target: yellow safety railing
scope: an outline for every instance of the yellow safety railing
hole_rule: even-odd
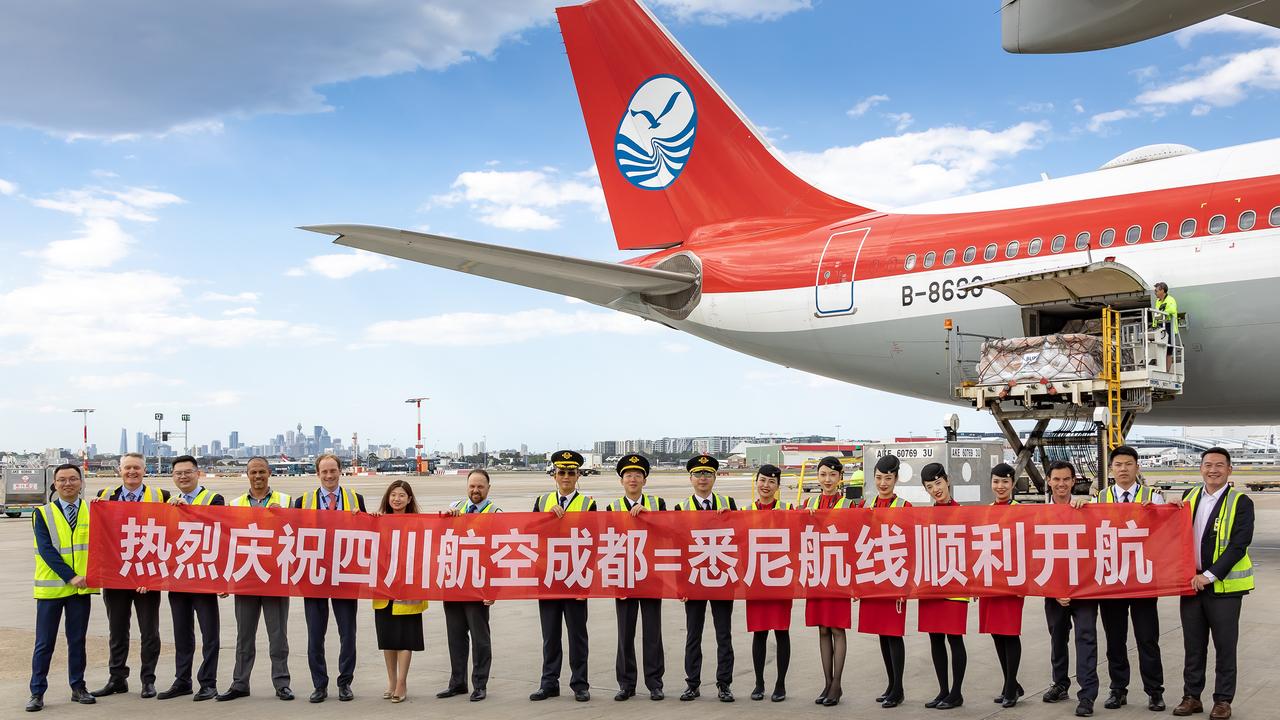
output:
[[[1108,307],[1102,310],[1103,332],[1103,378],[1107,384],[1107,403],[1109,419],[1108,428],[1108,448],[1113,449],[1124,444],[1124,436],[1121,418],[1121,343],[1120,312]]]

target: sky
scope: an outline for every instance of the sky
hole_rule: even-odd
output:
[[[949,407],[831,381],[746,357],[662,327],[541,292],[348,250],[297,225],[365,222],[613,262],[628,257],[615,246],[550,0],[426,0],[167,3],[123,0],[115,3],[18,3],[0,30],[0,450],[79,446],[82,407],[93,407],[89,440],[114,453],[121,431],[154,431],[153,412],[192,414],[191,444],[226,438],[232,429],[251,445],[299,424],[367,442],[413,445],[415,414],[404,398],[425,395],[425,445],[442,451],[485,439],[489,448],[585,446],[595,440],[691,435],[831,434],[860,439],[936,433]],[[1134,147],[1165,141],[1209,149],[1272,138],[1280,104],[1280,32],[1227,17],[1128,47],[1080,55],[1020,56],[1002,51],[995,3],[940,1],[907,4],[816,0],[651,0],[659,18],[807,180],[864,206],[884,208],[1087,171]],[[962,429],[990,429],[986,416],[962,410]]]

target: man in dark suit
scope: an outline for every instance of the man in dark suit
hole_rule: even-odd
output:
[[[351,701],[354,697],[351,687],[356,661],[356,623],[357,601],[353,599],[304,598],[304,613],[308,634],[308,659],[314,690],[308,700],[313,703],[323,702],[327,697],[329,677],[325,655],[325,640],[329,619],[331,603],[340,638],[339,671],[337,679],[339,701]],[[320,485],[317,490],[303,494],[294,501],[293,508],[326,511],[366,512],[364,496],[340,486],[341,476],[341,460],[335,455],[327,453],[316,458],[315,466]]]
[[[627,597],[615,599],[617,619],[617,646],[615,674],[620,688],[614,700],[624,701],[635,695],[638,677],[635,644],[638,624],[642,623],[642,641],[644,678],[651,700],[664,700],[663,680],[665,661],[661,630],[661,599]],[[608,505],[608,511],[628,513],[635,517],[642,513],[668,510],[664,499],[643,493],[652,465],[643,454],[622,455],[616,466],[624,495]]]
[[[140,588],[135,590],[123,589],[105,589],[102,594],[109,624],[109,679],[105,686],[91,693],[95,698],[127,692],[130,669],[126,664],[128,659],[132,616],[136,614],[141,637],[141,663],[139,677],[142,684],[141,698],[156,697],[155,670],[161,646],[159,631],[159,610],[161,597],[159,592]],[[140,453],[127,453],[120,458],[119,469],[122,485],[102,490],[94,500],[106,500],[130,502],[168,502],[169,491],[149,487],[143,482],[145,471],[145,459]]]
[[[472,702],[483,701],[487,696],[487,686],[491,665],[490,607],[494,601],[447,601],[443,602],[451,669],[447,688],[435,696],[443,699],[467,693],[466,671],[469,645],[473,648],[472,689],[469,697]],[[488,498],[491,485],[490,476],[486,470],[478,468],[470,471],[467,477],[467,496],[451,504],[447,513],[457,517],[498,512],[502,511]]]
[[[1172,713],[1179,717],[1204,712],[1200,697],[1204,687],[1208,644],[1211,634],[1215,651],[1215,683],[1210,720],[1230,719],[1236,684],[1236,653],[1239,635],[1239,621],[1243,596],[1254,589],[1253,567],[1248,552],[1254,530],[1254,510],[1251,498],[1230,485],[1231,457],[1227,450],[1215,447],[1202,452],[1200,469],[1203,484],[1188,491],[1182,501],[1192,511],[1194,537],[1198,540],[1195,552],[1198,573],[1189,580],[1195,595],[1180,597],[1180,612],[1184,635],[1184,697]]]
[[[169,597],[174,633],[175,659],[175,677],[171,687],[157,695],[157,699],[164,700],[193,694],[192,672],[195,649],[195,624],[199,624],[201,635],[202,661],[196,675],[199,690],[194,693],[193,701],[204,701],[217,697],[217,671],[220,643],[218,595],[210,593],[186,592],[170,590]],[[168,502],[173,505],[225,505],[224,498],[201,485],[203,476],[194,457],[184,454],[174,459],[171,468],[176,490]]]

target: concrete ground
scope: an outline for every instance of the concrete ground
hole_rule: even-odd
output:
[[[886,684],[876,638],[850,632],[843,701],[837,708],[818,707],[811,701],[822,690],[816,630],[803,625],[803,602],[795,603],[792,628],[793,655],[784,704],[748,700],[754,682],[744,608],[738,603],[734,613],[736,659],[733,688],[737,703],[716,702],[714,689],[715,647],[709,619],[704,641],[704,696],[691,704],[676,700],[683,687],[684,614],[678,601],[663,602],[667,700],[658,705],[643,694],[624,703],[614,702],[615,617],[612,600],[591,600],[589,614],[591,703],[576,703],[570,694],[540,703],[527,701],[540,677],[540,635],[535,601],[501,601],[492,610],[494,660],[487,701],[472,703],[462,696],[440,701],[433,696],[446,685],[449,664],[442,613],[435,603],[425,614],[426,651],[414,655],[407,702],[396,706],[380,698],[386,686],[385,666],[375,643],[372,609],[362,602],[353,703],[338,703],[333,687],[328,702],[314,706],[305,702],[310,689],[302,602],[292,602],[290,624],[292,686],[299,700],[283,704],[272,695],[264,629],[260,629],[252,697],[229,703],[143,700],[138,697],[136,624],[131,657],[131,693],[102,699],[96,706],[71,706],[65,683],[65,644],[55,654],[45,712],[63,717],[130,718],[179,713],[189,719],[222,717],[234,712],[240,720],[262,720],[283,717],[471,717],[479,720],[563,716],[617,720],[648,717],[659,712],[702,718],[773,718],[780,712],[803,717],[936,717],[922,705],[937,693],[926,639],[913,633],[907,637],[906,702],[897,709],[883,710],[871,700]],[[1245,599],[1239,650],[1239,685],[1234,709],[1237,717],[1272,718],[1280,715],[1280,687],[1273,654],[1280,645],[1280,570],[1280,493],[1255,493],[1258,526],[1252,551],[1260,589]],[[1023,703],[1006,710],[990,702],[999,689],[999,668],[990,638],[976,634],[976,611],[970,612],[969,659],[964,706],[944,714],[951,718],[1071,718],[1075,702],[1046,705],[1038,697],[1049,685],[1048,641],[1041,601],[1031,598],[1025,605],[1021,682],[1029,694]],[[11,579],[0,588],[0,718],[17,718],[28,696],[29,660],[33,642],[34,608],[30,587],[32,542],[28,519],[0,519],[0,572]],[[1176,599],[1159,602],[1167,703],[1171,709],[1181,696],[1182,640]],[[493,499],[507,510],[529,510],[534,497],[552,486],[544,475],[525,474],[494,477]],[[107,680],[107,626],[102,601],[95,598],[90,626],[88,686],[97,689]],[[439,509],[462,495],[463,477],[410,478],[423,509]],[[223,600],[219,689],[228,688],[233,665],[235,630],[231,599]],[[1097,718],[1152,718],[1141,692],[1134,649],[1130,705],[1116,712],[1096,707]],[[156,685],[165,690],[173,676],[173,652],[167,600],[161,610],[163,647]],[[688,493],[687,476],[655,474],[648,489],[673,501]],[[597,475],[584,480],[584,491],[606,500],[617,496],[617,478]],[[349,478],[347,482],[375,505],[389,478]],[[750,497],[746,477],[723,477],[719,489],[742,499]],[[316,486],[314,478],[279,478],[274,487],[294,494]],[[244,493],[245,479],[219,478],[207,484],[228,496]],[[336,672],[337,630],[329,631],[330,671]],[[765,684],[771,690],[774,676],[772,640]],[[90,479],[91,491],[107,485],[108,479]],[[561,686],[567,694],[569,670],[565,667]]]

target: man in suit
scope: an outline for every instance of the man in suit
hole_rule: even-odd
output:
[[[438,698],[447,698],[467,693],[466,669],[469,645],[474,647],[471,702],[483,701],[487,696],[487,686],[491,665],[491,651],[489,609],[493,600],[480,601],[447,601],[443,602],[450,658],[451,674],[446,689],[436,694]],[[458,517],[502,511],[488,498],[491,484],[487,470],[476,468],[467,475],[467,496],[451,504],[447,513]]]
[[[687,633],[685,650],[686,690],[680,697],[680,701],[691,701],[700,696],[702,658],[702,639],[708,603],[710,604],[717,643],[717,666],[716,679],[719,700],[723,702],[735,702],[730,687],[733,673],[734,653],[732,642],[733,600],[698,600],[690,599],[685,601]],[[674,508],[679,511],[713,511],[724,512],[737,509],[735,499],[713,492],[718,473],[718,460],[708,455],[699,455],[686,462],[693,493]]]
[[[1239,636],[1239,621],[1243,596],[1254,589],[1253,567],[1248,552],[1254,530],[1254,507],[1250,497],[1231,486],[1232,463],[1228,450],[1216,447],[1202,452],[1200,472],[1204,483],[1186,492],[1182,502],[1193,513],[1193,533],[1197,541],[1195,553],[1198,573],[1189,580],[1195,595],[1180,597],[1180,613],[1184,636],[1184,697],[1172,713],[1176,716],[1186,716],[1204,711],[1200,697],[1206,683],[1207,647],[1211,635],[1215,652],[1215,683],[1210,720],[1230,719],[1236,684],[1236,653]]]
[[[325,655],[325,637],[327,632],[331,603],[340,638],[339,671],[337,679],[339,701],[351,701],[354,697],[351,687],[356,661],[356,623],[357,601],[353,599],[304,598],[304,613],[308,634],[308,661],[314,689],[308,700],[313,703],[320,703],[327,699],[329,677]],[[366,512],[365,501],[362,495],[341,487],[341,461],[335,454],[325,453],[316,458],[315,467],[320,487],[297,498],[293,508],[326,511]]]
[[[651,700],[658,701],[664,699],[663,684],[665,662],[661,632],[661,598],[627,598],[615,599],[618,638],[615,673],[620,688],[614,699],[623,702],[636,694],[637,668],[635,642],[638,621],[642,621],[642,645],[645,682]],[[608,506],[609,511],[630,513],[634,518],[643,513],[668,510],[664,499],[643,493],[651,467],[650,461],[642,455],[631,454],[621,456],[616,466],[624,495]]]
[[[283,701],[291,701],[295,697],[289,686],[291,678],[288,666],[289,647],[287,629],[290,599],[285,597],[247,595],[236,594],[234,602],[237,630],[235,660],[232,683],[228,691],[217,696],[217,701],[229,701],[250,695],[250,678],[256,658],[256,638],[259,619],[265,620],[268,638],[272,680],[277,698]],[[246,468],[250,491],[229,502],[231,507],[287,508],[292,503],[289,495],[273,490],[270,486],[271,470],[269,462],[263,457],[255,456],[248,461]]]
[[[562,625],[567,628],[571,674],[570,685],[576,701],[585,702],[590,700],[589,685],[587,674],[589,646],[587,628],[587,599],[539,599],[538,603],[543,643],[543,665],[539,689],[530,695],[530,700],[539,701],[560,695],[559,682],[562,663]],[[570,512],[596,511],[595,500],[578,492],[577,487],[584,459],[581,454],[570,450],[561,450],[552,455],[552,472],[557,490],[538,496],[533,507],[533,512],[552,512],[559,518]]]
[[[216,680],[220,641],[218,598],[215,594],[170,590],[169,597],[174,633],[175,659],[175,677],[171,687],[157,695],[157,699],[162,700],[193,694],[192,671],[195,648],[195,624],[200,624],[202,660],[196,675],[199,686],[193,697],[193,701],[204,701],[217,697]],[[225,505],[224,498],[201,485],[203,475],[194,456],[182,455],[172,461],[172,475],[176,488],[169,501],[170,505]]]
[[[68,669],[72,703],[91,704],[97,702],[85,686],[84,673],[87,663],[85,641],[91,609],[90,595],[99,591],[86,586],[90,516],[87,504],[79,497],[83,484],[80,467],[71,463],[57,467],[54,477],[55,499],[32,513],[35,553],[33,595],[36,600],[36,623],[29,699],[24,710],[34,712],[43,710],[48,674],[61,620],[65,613],[65,629],[68,646]]]
[[[130,670],[127,663],[129,653],[132,616],[136,613],[141,637],[141,663],[139,677],[142,684],[140,696],[144,698],[156,697],[155,672],[161,645],[159,630],[160,593],[141,588],[135,590],[107,588],[102,593],[109,625],[109,679],[105,686],[91,693],[96,697],[127,692]],[[170,498],[167,490],[151,488],[143,482],[146,460],[140,453],[127,453],[119,460],[119,471],[122,482],[119,486],[102,490],[94,500],[106,500],[130,502],[167,502]]]

